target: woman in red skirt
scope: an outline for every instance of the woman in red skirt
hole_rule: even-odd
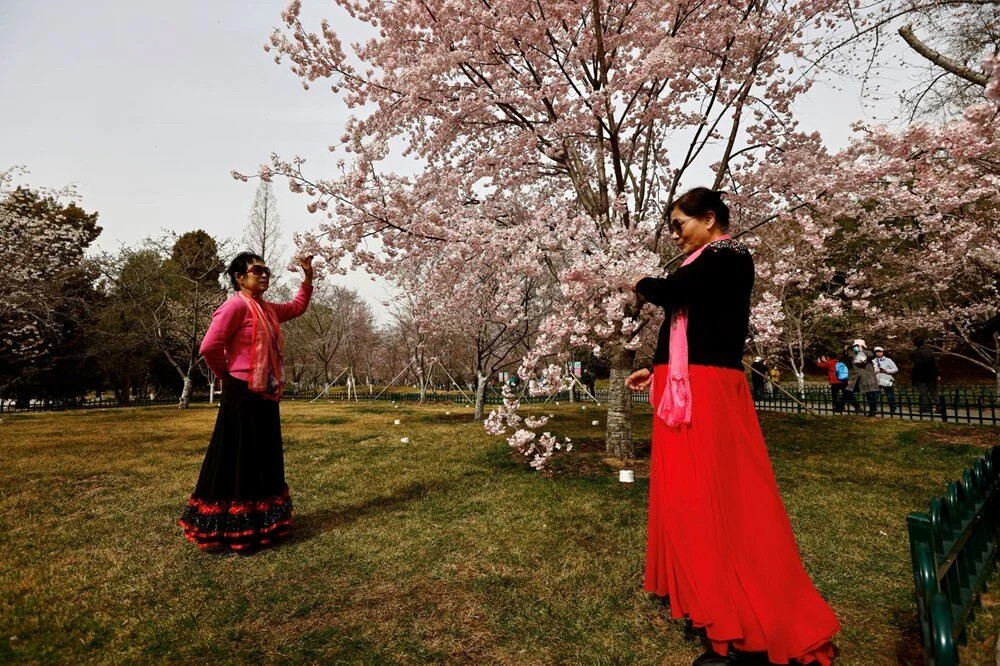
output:
[[[726,234],[730,213],[718,192],[697,187],[676,200],[669,211],[672,237],[687,258],[682,266],[666,278],[643,277],[634,286],[639,297],[666,310],[669,315],[661,328],[653,368],[635,371],[626,382],[633,391],[650,388],[654,412],[645,590],[670,599],[672,617],[688,617],[695,627],[704,628],[710,648],[693,663],[702,666],[741,663],[831,663],[835,654],[831,640],[840,628],[837,618],[816,590],[803,567],[791,526],[778,490],[743,369],[744,344],[747,336],[754,267],[749,251]]]

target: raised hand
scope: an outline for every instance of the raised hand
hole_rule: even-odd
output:
[[[314,273],[314,270],[312,262],[314,257],[311,255],[304,257],[300,257],[298,260],[298,264],[302,269],[304,276],[304,282],[312,282]]]

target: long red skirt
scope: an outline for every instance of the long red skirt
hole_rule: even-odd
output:
[[[833,658],[832,638],[841,626],[804,571],[788,515],[781,500],[745,376],[740,370],[691,365],[692,420],[689,426],[671,427],[654,415],[650,478],[649,515],[645,589],[659,596],[669,596],[672,617],[689,617],[695,626],[704,627],[716,651],[725,655],[730,644],[740,651],[767,652],[770,662],[784,664],[794,659],[801,663],[829,664]],[[658,405],[664,383],[655,380],[667,376],[667,365],[657,365],[654,371],[653,398]]]

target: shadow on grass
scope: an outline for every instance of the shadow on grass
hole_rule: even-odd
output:
[[[899,664],[923,664],[922,643],[919,624],[916,612],[908,607],[904,609],[894,609],[891,624],[900,631],[900,640],[897,646],[896,657]]]
[[[351,524],[368,515],[382,511],[392,511],[400,509],[413,502],[425,499],[431,494],[452,491],[457,487],[462,477],[439,479],[428,482],[419,481],[410,483],[389,494],[377,496],[360,502],[336,508],[322,509],[295,516],[295,528],[289,541],[294,542],[304,541],[320,535],[325,532]]]

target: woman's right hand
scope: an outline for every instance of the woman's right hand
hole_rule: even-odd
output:
[[[649,387],[652,379],[652,375],[648,368],[643,368],[632,373],[625,381],[625,386],[633,391],[638,392],[645,390]]]
[[[313,256],[310,255],[297,258],[298,263],[302,270],[304,275],[304,282],[311,283],[314,275]]]

